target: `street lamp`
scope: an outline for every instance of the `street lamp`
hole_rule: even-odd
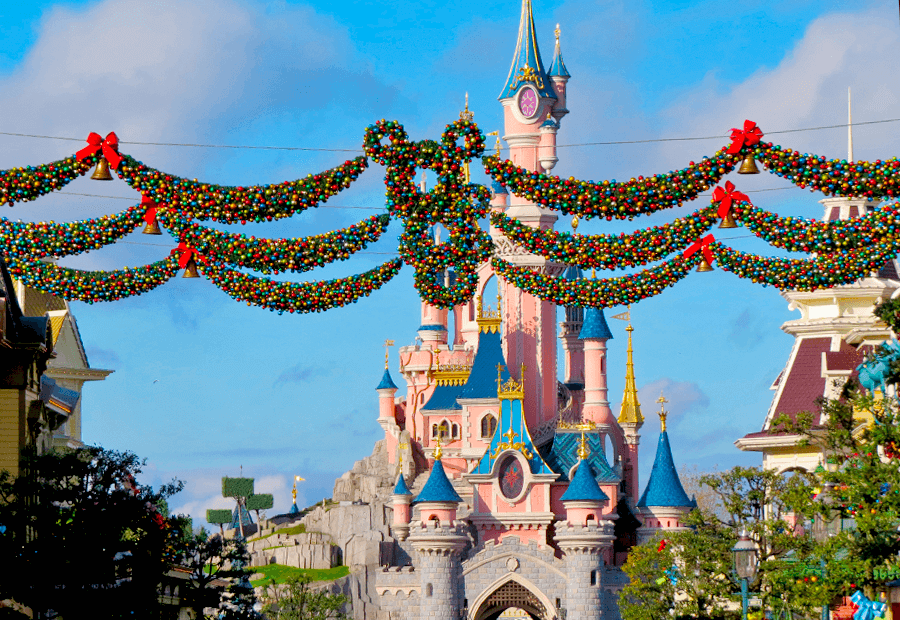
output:
[[[749,583],[755,580],[757,574],[758,564],[758,552],[756,544],[752,541],[745,531],[742,531],[738,542],[732,550],[733,558],[733,570],[736,576],[740,580],[742,600],[742,620],[747,620],[748,616],[748,605]]]

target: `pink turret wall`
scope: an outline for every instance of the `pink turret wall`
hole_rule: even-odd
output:
[[[585,397],[583,411],[583,419],[592,421],[600,425],[615,425],[616,423],[609,405],[606,370],[606,342],[602,339],[586,339],[584,343],[584,389]]]
[[[564,352],[564,361],[565,365],[564,376],[566,382],[571,382],[584,383],[584,350],[582,342],[579,339],[577,333],[563,335],[562,341]]]
[[[409,496],[394,496],[393,509],[393,523],[396,525],[400,525],[409,524],[411,516],[411,509]]]

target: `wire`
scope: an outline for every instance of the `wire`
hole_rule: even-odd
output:
[[[363,149],[326,148],[253,145],[224,145],[189,143],[169,143],[130,141],[120,141],[120,144],[125,144],[155,146],[168,146],[202,148],[266,150],[361,153]],[[727,139],[729,136],[720,135],[716,136],[682,137],[579,143],[557,145],[557,148],[655,143],[663,142],[715,140]],[[764,135],[770,135],[811,131],[898,122],[900,118],[888,119],[794,129],[769,131]],[[31,138],[84,142],[84,138],[79,138],[8,132],[0,132],[0,135]],[[502,150],[508,150],[507,146]]]
[[[59,194],[112,199],[127,200],[133,202],[137,199],[128,197],[116,196],[101,195],[86,193],[80,193],[74,192],[60,191],[55,193]],[[379,207],[368,207],[344,205],[320,205],[316,208],[337,208],[350,209],[373,210],[381,211],[385,208]]]

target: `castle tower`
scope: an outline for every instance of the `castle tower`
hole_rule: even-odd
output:
[[[565,385],[572,391],[582,391],[584,387],[585,376],[584,371],[585,360],[584,355],[584,344],[579,336],[584,322],[584,309],[577,306],[566,306],[565,311],[565,320],[560,323],[560,333],[565,357],[564,366]],[[572,265],[562,275],[567,280],[572,281],[581,279],[583,275],[579,267]]]
[[[411,512],[411,503],[412,495],[407,486],[401,469],[392,495],[393,517],[393,522],[391,528],[391,533],[393,537],[402,542],[408,537],[410,528]]]
[[[428,479],[415,502],[420,512],[420,521],[410,527],[409,540],[417,554],[416,568],[421,580],[419,618],[431,620],[458,620],[461,606],[457,582],[460,572],[459,555],[469,541],[465,533],[465,525],[456,521],[457,507],[462,500],[448,479],[441,462],[441,451],[439,445],[435,452],[435,461]]]
[[[668,413],[663,407],[667,400],[661,395],[659,401],[661,405],[660,416],[661,430],[656,455],[647,486],[637,505],[642,525],[638,530],[639,543],[646,541],[661,531],[677,531],[686,529],[684,522],[686,516],[696,505],[696,501],[687,497],[675,467],[666,429],[666,420]]]
[[[544,166],[556,161],[556,132],[559,124],[552,119],[553,110],[557,108],[559,99],[542,61],[535,33],[531,0],[523,0],[517,44],[509,74],[499,99],[504,108],[504,139],[509,147],[509,160],[534,172],[544,172]],[[507,302],[504,309],[504,337],[506,357],[511,367],[518,368],[524,363],[528,369],[525,407],[530,427],[535,428],[557,415],[556,326],[556,305],[523,292],[508,282],[499,282],[498,287]],[[519,197],[511,197],[506,214],[530,226],[546,230],[552,228],[558,217],[550,210],[542,208]],[[564,268],[539,256],[520,254],[499,239],[500,256],[514,264],[529,267],[550,275],[559,276]],[[555,127],[543,126],[549,115]]]
[[[613,337],[606,322],[602,309],[588,307],[584,314],[584,320],[579,337],[584,344],[584,404],[582,408],[582,418],[585,423],[593,424],[604,438],[609,437],[616,453],[606,455],[613,464],[617,463],[625,454],[625,444],[623,435],[612,414],[609,404],[608,397],[606,367],[606,342]]]
[[[387,347],[394,345],[392,340],[385,343],[386,348],[385,357],[385,366],[382,378],[376,389],[379,399],[379,413],[378,422],[385,432],[386,449],[389,463],[397,462],[395,456],[400,429],[396,421],[395,412],[395,396],[398,388],[393,381],[388,368],[389,361]]]
[[[605,565],[604,556],[609,555],[614,539],[613,523],[609,518],[601,519],[600,514],[609,497],[600,489],[587,460],[588,451],[586,438],[582,436],[578,450],[579,463],[565,494],[560,498],[566,508],[567,524],[557,524],[555,539],[564,556],[567,578],[566,588],[567,620],[595,620],[603,615],[603,589],[601,588]]]
[[[638,397],[634,370],[632,336],[634,329],[630,322],[630,308],[629,311],[614,318],[626,318],[629,322],[626,328],[628,335],[628,342],[626,354],[626,372],[624,393],[618,423],[624,434],[625,450],[623,468],[623,475],[629,496],[633,498],[638,497],[639,491],[638,460],[639,452],[640,430],[644,422]]]

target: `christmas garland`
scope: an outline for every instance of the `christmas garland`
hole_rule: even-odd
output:
[[[558,305],[605,308],[636,303],[646,298],[655,296],[684,278],[700,259],[700,255],[696,253],[693,257],[685,258],[680,255],[655,267],[647,269],[635,274],[605,279],[585,279],[571,280],[545,275],[528,267],[516,266],[496,256],[492,257],[492,265],[496,273],[523,291]]]
[[[376,268],[363,273],[345,278],[319,282],[287,283],[256,277],[228,268],[212,260],[200,261],[198,265],[200,271],[218,287],[234,299],[281,313],[286,312],[295,313],[320,312],[352,303],[378,289],[397,274],[402,265],[400,259],[394,259]]]
[[[367,166],[366,157],[358,157],[317,175],[309,175],[305,178],[273,185],[242,187],[222,186],[174,176],[149,167],[127,155],[123,155],[121,165],[115,170],[119,177],[135,190],[159,203],[160,207],[174,210],[187,219],[212,220],[223,223],[238,223],[270,221],[289,217],[322,203],[349,186]],[[91,158],[99,159],[97,153]]]
[[[583,235],[532,228],[499,212],[491,212],[491,223],[512,241],[531,252],[553,260],[588,268],[607,269],[622,269],[655,262],[672,253],[681,251],[706,232],[717,222],[716,207],[707,207],[671,223],[638,231],[632,234],[592,235]]]
[[[143,294],[165,283],[176,274],[179,268],[178,258],[171,256],[166,259],[144,266],[113,271],[87,271],[61,267],[50,263],[22,258],[11,258],[8,263],[10,273],[30,286],[70,301],[78,300],[88,303],[107,301],[115,301],[131,296]]]
[[[7,257],[25,257],[36,258],[69,256],[100,248],[118,241],[133,231],[142,222],[145,210],[142,206],[134,206],[118,214],[104,216],[100,218],[67,223],[45,222],[15,222],[0,217],[0,246]]]
[[[34,200],[40,196],[63,188],[76,178],[85,174],[91,169],[91,164],[78,161],[74,155],[64,159],[34,167],[14,168],[0,172],[0,203],[5,203],[12,206],[18,202]]]
[[[404,261],[415,268],[414,283],[422,299],[431,305],[443,308],[453,307],[471,299],[477,287],[477,267],[490,257],[491,239],[480,227],[477,220],[487,214],[490,194],[486,187],[468,182],[464,168],[472,158],[480,156],[484,149],[484,135],[471,120],[461,119],[446,126],[440,143],[432,141],[411,142],[403,126],[396,121],[382,120],[367,128],[364,141],[365,151],[369,157],[385,166],[386,206],[391,214],[402,219],[404,226],[400,239],[399,252]],[[416,167],[435,170],[438,182],[429,192],[423,192],[415,184]],[[435,245],[432,229],[435,224],[441,224],[450,232],[446,243]],[[452,283],[446,282],[445,273],[451,268],[456,276]]]
[[[232,265],[248,268],[264,273],[305,272],[338,260],[346,260],[353,253],[378,240],[387,227],[390,219],[386,214],[377,215],[346,228],[318,235],[294,239],[264,239],[219,231],[162,212],[159,219],[177,238],[203,255]]]

